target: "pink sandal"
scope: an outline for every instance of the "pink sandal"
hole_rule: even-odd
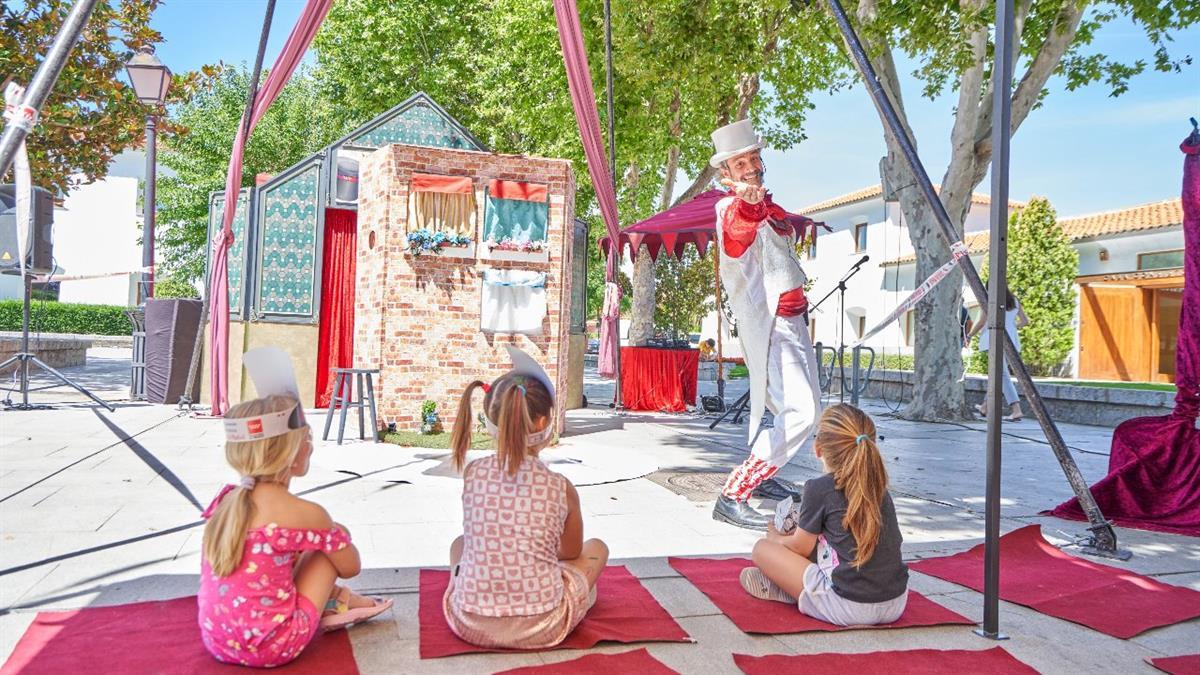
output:
[[[329,632],[350,627],[358,623],[366,621],[376,617],[392,607],[393,601],[389,599],[377,598],[369,598],[375,603],[369,607],[349,608],[349,601],[351,592],[348,588],[335,585],[333,594],[327,602],[319,624],[322,632]]]

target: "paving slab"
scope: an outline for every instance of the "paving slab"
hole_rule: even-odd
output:
[[[76,373],[119,402],[115,413],[104,412],[81,396],[51,391],[54,410],[0,411],[0,655],[4,659],[37,611],[114,604],[191,595],[197,586],[201,535],[199,513],[223,484],[237,478],[223,461],[221,421],[191,417],[169,407],[127,401],[128,356],[106,351]],[[714,521],[710,510],[723,476],[746,457],[746,426],[724,423],[709,431],[710,416],[616,413],[596,405],[569,413],[567,433],[547,457],[578,484],[587,535],[606,539],[616,564],[625,564],[698,642],[694,644],[646,644],[653,656],[683,673],[736,673],[730,653],[777,654],[920,648],[985,648],[993,645],[962,626],[784,636],[743,635],[703,594],[668,566],[667,556],[746,556],[759,535]],[[341,444],[317,440],[310,474],[293,482],[292,490],[322,504],[353,533],[367,569],[350,584],[363,591],[393,598],[398,604],[388,616],[351,632],[361,672],[488,672],[576,658],[580,651],[468,656],[420,661],[416,612],[419,568],[446,566],[448,545],[461,531],[461,482],[448,465],[448,452],[352,441]],[[863,401],[876,420],[904,540],[903,554],[910,560],[953,554],[982,542],[985,425],[916,423],[896,418],[885,401]],[[1143,657],[1194,652],[1200,620],[1159,629],[1125,641],[1004,602],[1000,625],[1011,637],[1004,648],[1045,673],[1113,670],[1150,673]],[[1072,494],[1037,424],[1029,421],[1004,426],[1002,532],[1036,522],[1050,541],[1067,547],[1087,533],[1085,524],[1038,515]],[[1200,590],[1200,539],[1117,528],[1120,544],[1135,554],[1129,562],[1097,561]],[[1104,476],[1112,429],[1063,424],[1059,427],[1088,481]],[[981,594],[922,574],[913,574],[910,587],[978,621],[982,615]],[[779,475],[798,483],[821,474],[821,466],[806,446]],[[592,402],[606,402],[612,386],[589,375],[586,392]],[[591,651],[619,653],[642,645],[603,645]],[[746,383],[733,381],[726,398],[740,395]],[[319,433],[324,414],[315,410],[310,419]]]

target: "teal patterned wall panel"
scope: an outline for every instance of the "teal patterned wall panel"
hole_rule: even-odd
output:
[[[263,214],[259,295],[257,309],[260,314],[312,316],[314,312],[315,263],[318,229],[318,209],[320,165],[314,164],[284,182],[262,190]]]
[[[431,147],[438,147],[473,150],[484,150],[473,141],[461,132],[443,115],[427,103],[422,101],[417,101],[413,105],[377,127],[356,137],[349,139],[346,143],[350,145],[373,147],[379,148],[392,143]]]
[[[228,298],[231,315],[241,316],[243,304],[244,288],[243,280],[246,267],[247,250],[245,243],[249,213],[250,189],[244,189],[239,192],[237,208],[231,227],[234,239],[227,258]],[[213,234],[220,228],[225,204],[224,194],[218,194],[212,198],[209,215],[209,247],[213,239]],[[211,267],[211,249],[208,263]]]

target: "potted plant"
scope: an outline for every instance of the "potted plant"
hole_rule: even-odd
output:
[[[437,410],[437,405],[435,401],[431,400],[426,400],[422,403],[421,410],[421,433],[428,435],[438,434],[442,432],[442,425]]]
[[[427,229],[420,229],[407,234],[408,248],[412,255],[417,256],[427,253],[440,254],[443,248],[448,247],[464,248],[470,245],[471,241],[467,236],[440,231],[434,232]]]

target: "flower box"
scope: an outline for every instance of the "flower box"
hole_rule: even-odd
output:
[[[549,251],[545,242],[522,242],[518,243],[510,241],[495,242],[491,241],[486,241],[481,244],[481,259],[523,262],[549,262]]]
[[[414,256],[431,255],[459,258],[475,258],[475,243],[468,237],[445,232],[432,232],[428,230],[422,229],[408,233],[407,238],[408,247],[407,253]]]

